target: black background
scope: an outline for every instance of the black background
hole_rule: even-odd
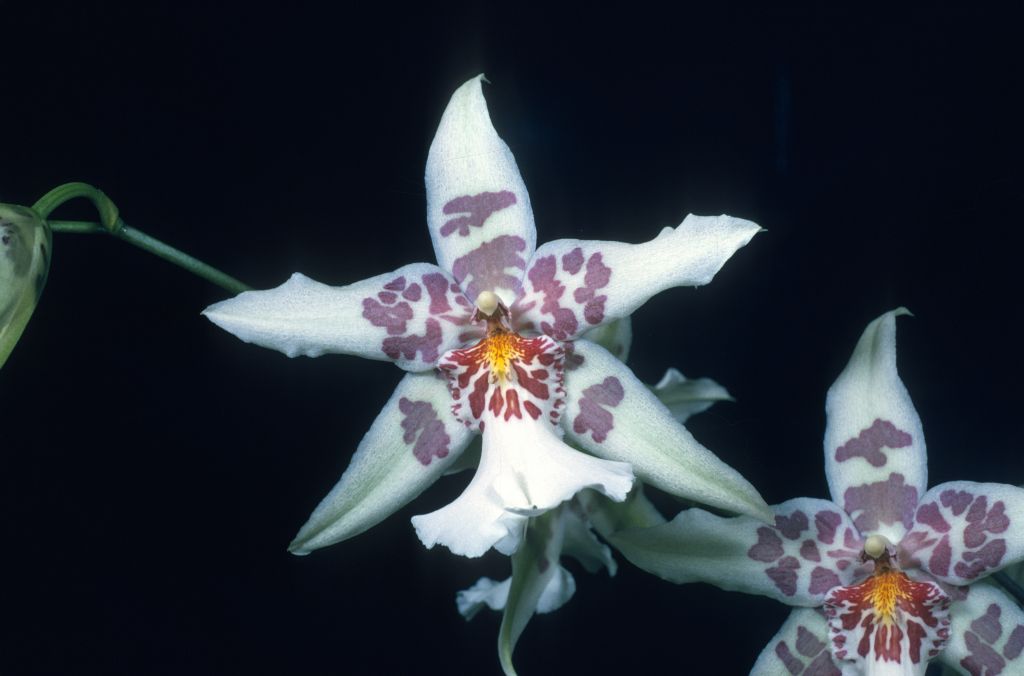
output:
[[[749,217],[768,229],[734,257],[709,287],[663,292],[634,315],[633,370],[651,382],[668,366],[723,382],[738,399],[690,421],[695,436],[752,480],[769,502],[827,494],[821,459],[824,396],[867,321],[902,304],[917,315],[899,321],[900,369],[922,418],[929,446],[932,485],[949,479],[1024,482],[1019,440],[1021,414],[1020,237],[1024,200],[1019,17],[1010,12],[943,7],[911,10],[717,10],[567,7],[316,7],[294,3],[210,6],[187,3],[0,3],[0,200],[27,204],[65,180],[88,180],[111,195],[128,223],[193,253],[256,287],[276,286],[295,270],[337,286],[431,257],[422,176],[427,150],[447,98],[461,82],[483,70],[494,84],[485,90],[494,124],[515,153],[531,196],[541,242],[561,237],[644,241],[689,212]],[[402,373],[388,364],[336,356],[295,360],[239,342],[198,315],[225,292],[110,237],[57,235],[49,284],[36,314],[0,376],[0,674],[263,674],[496,673],[497,613],[467,623],[455,612],[454,593],[484,575],[505,578],[508,561],[495,554],[473,561],[422,548],[407,520],[449,502],[469,476],[449,477],[375,530],[305,558],[290,556],[285,546],[337,477]],[[772,600],[662,582],[623,563],[617,578],[576,572],[578,593],[564,609],[532,620],[515,653],[520,673],[745,673],[788,612]],[[54,216],[91,218],[88,205],[69,205]]]

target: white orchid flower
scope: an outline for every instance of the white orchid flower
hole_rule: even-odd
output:
[[[538,247],[529,196],[510,150],[494,131],[483,96],[480,75],[454,92],[430,149],[426,168],[427,220],[438,264],[418,263],[343,287],[332,288],[297,274],[277,289],[246,293],[207,308],[207,317],[241,339],[295,356],[341,353],[391,361],[408,372],[358,448],[348,469],[296,536],[290,550],[301,555],[363,532],[411,500],[450,468],[476,433],[484,436],[479,468],[462,495],[441,510],[412,518],[418,535],[428,548],[440,542],[457,554],[478,557],[492,547],[509,554],[517,549],[528,517],[553,509],[586,487],[623,501],[637,477],[676,495],[763,519],[771,514],[753,486],[696,441],[621,362],[580,334],[630,314],[659,290],[707,284],[726,261],[761,229],[755,223],[726,216],[689,216],[676,228],[666,228],[652,241],[639,245],[601,241],[560,240]],[[570,449],[563,436],[587,452]]]
[[[983,578],[1024,559],[1024,489],[1006,484],[953,481],[927,489],[926,449],[920,420],[896,369],[895,318],[907,310],[888,312],[868,325],[847,366],[828,393],[824,459],[832,501],[801,497],[775,506],[774,528],[747,517],[723,518],[698,509],[683,511],[671,522],[648,529],[627,529],[612,535],[609,541],[638,566],[676,583],[705,581],[726,589],[768,595],[797,608],[761,654],[752,673],[759,675],[922,675],[933,657],[962,674],[1024,674],[1024,612],[1010,597]]]

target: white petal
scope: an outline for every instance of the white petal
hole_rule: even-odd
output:
[[[536,231],[528,194],[511,152],[493,128],[482,92],[482,75],[465,82],[453,95],[443,115],[428,155],[425,178],[427,194],[427,219],[438,263],[452,273],[472,300],[485,290],[496,292],[508,306],[516,297],[526,265],[536,246]]]
[[[965,585],[1024,559],[1024,489],[1006,484],[957,481],[936,485],[924,495],[916,511],[912,529],[900,544],[901,556],[915,560],[932,575],[948,584]]]
[[[755,223],[727,216],[703,217],[690,215],[675,229],[667,228],[655,239],[639,245],[605,241],[560,240],[547,243],[537,249],[527,268],[524,293],[511,310],[519,323],[529,324],[559,340],[573,339],[588,329],[627,316],[660,291],[677,286],[700,286],[708,283],[734,252],[747,243],[761,229]]]
[[[450,276],[435,266],[420,262],[343,287],[330,287],[296,273],[284,284],[271,290],[246,292],[208,307],[203,313],[214,323],[245,341],[280,351],[290,357],[303,356],[315,357],[327,353],[350,354],[372,359],[389,360],[406,370],[421,371],[433,368],[442,353],[460,344],[459,335],[466,331],[471,307]]]
[[[293,553],[304,554],[359,534],[407,504],[445,472],[459,456],[473,434],[454,419],[448,410],[450,400],[445,384],[433,374],[408,374],[403,379],[361,442],[341,479],[317,507],[289,547]]]
[[[847,584],[863,571],[858,564],[862,544],[850,519],[833,502],[799,497],[776,506],[774,528],[750,517],[723,518],[698,509],[685,510],[668,523],[650,528],[624,529],[608,536],[609,542],[635,565],[674,583],[707,582],[726,590],[765,595],[790,605],[818,607],[830,591],[840,585]]]
[[[680,423],[685,423],[690,416],[703,412],[719,401],[733,401],[727,390],[715,381],[708,378],[688,379],[676,368],[669,368],[661,379],[653,388],[654,393]]]
[[[521,537],[525,517],[540,514],[553,508],[585,488],[594,488],[616,500],[624,500],[633,483],[633,475],[629,465],[595,458],[571,449],[558,438],[555,428],[544,420],[520,419],[500,420],[490,415],[485,421],[481,462],[476,474],[463,493],[452,503],[430,514],[414,517],[413,522],[422,541],[428,548],[440,542],[456,553],[471,557],[480,556],[493,545],[505,554],[515,550]]]
[[[603,349],[587,341],[579,340],[574,343],[574,357],[566,359],[565,382],[567,408],[560,421],[572,440],[597,456],[631,463],[640,480],[676,495],[731,511],[771,520],[771,512],[754,487],[739,474],[696,441],[655,396],[628,368]]]
[[[848,364],[828,392],[826,404],[827,424],[824,443],[826,473],[832,498],[853,517],[862,534],[880,533],[893,543],[899,542],[911,524],[916,506],[927,487],[927,466],[925,442],[920,420],[905,386],[899,378],[896,367],[895,318],[909,311],[901,308],[885,314],[870,323],[861,337]]]
[[[470,620],[485,606],[496,611],[504,609],[507,601],[511,578],[499,582],[485,577],[478,580],[472,587],[458,592],[456,596],[456,604],[459,612],[466,620]]]
[[[807,676],[840,676],[840,670],[832,658],[828,646],[828,625],[820,610],[807,608],[794,608],[779,631],[769,642],[758,658],[749,676],[792,676],[796,674]]]
[[[995,586],[982,582],[970,586],[967,590],[967,597],[952,604],[950,611],[950,639],[940,656],[941,661],[961,674],[1001,674],[1005,676],[1024,673],[1024,611],[1008,596]]]

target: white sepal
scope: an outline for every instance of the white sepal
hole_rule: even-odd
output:
[[[840,670],[832,658],[829,648],[828,623],[819,609],[803,608],[794,608],[778,632],[768,643],[759,656],[749,676],[792,676],[796,674],[811,676],[840,676]]]
[[[927,488],[927,463],[925,441],[920,420],[896,367],[896,317],[909,313],[904,307],[884,314],[869,324],[863,333],[848,364],[828,391],[826,406],[827,423],[824,442],[826,476],[832,497],[854,520],[863,535],[878,533],[894,543],[899,542],[910,527],[916,505]]]
[[[425,176],[427,199],[427,220],[438,263],[452,273],[472,300],[484,291],[494,291],[509,306],[515,299],[526,264],[535,249],[536,231],[528,193],[510,149],[497,134],[491,122],[482,90],[482,74],[466,82],[455,91],[443,115],[428,154]]]
[[[294,553],[302,555],[361,533],[407,504],[444,473],[459,456],[472,437],[472,433],[454,419],[447,410],[450,400],[445,383],[434,374],[407,374],[363,438],[340,480],[316,508],[288,548]]]
[[[602,348],[588,341],[580,340],[574,343],[574,355],[566,360],[577,364],[565,370],[566,409],[561,421],[572,441],[597,456],[630,463],[639,479],[677,496],[770,521],[772,513],[755,488],[735,470],[727,465],[699,443],[672,415],[650,390],[624,365]]]
[[[282,286],[269,290],[244,292],[233,298],[212,305],[202,312],[211,321],[244,341],[279,351],[290,357],[301,356],[315,357],[327,353],[349,354],[371,359],[392,361],[405,370],[422,371],[433,368],[441,354],[459,344],[459,334],[467,329],[465,324],[470,312],[469,304],[449,275],[432,264],[417,263],[404,266],[398,270],[341,287],[330,287],[295,272]]]
[[[723,518],[699,509],[684,510],[668,523],[648,528],[627,528],[606,536],[610,543],[636,566],[674,583],[706,582],[726,590],[765,595],[790,605],[811,607],[821,605],[828,593],[837,586],[847,584],[863,571],[858,567],[861,543],[849,518],[830,501],[799,497],[775,506],[775,527],[770,526],[750,517]]]
[[[678,286],[700,286],[708,283],[731,256],[762,229],[753,222],[728,216],[700,216],[688,215],[678,227],[665,229],[653,240],[640,244],[606,241],[558,240],[547,243],[538,248],[528,266],[523,284],[525,294],[515,303],[522,313],[522,321],[531,323],[541,331],[559,340],[574,339],[588,329],[628,316],[659,291]]]

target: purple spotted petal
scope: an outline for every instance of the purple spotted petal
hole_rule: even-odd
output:
[[[610,542],[634,564],[667,580],[678,583],[703,581],[725,589],[765,595],[791,605],[812,607],[821,605],[829,591],[838,586],[848,584],[859,574],[863,574],[859,561],[862,545],[852,521],[831,501],[799,497],[776,506],[774,528],[750,517],[723,518],[698,509],[685,510],[669,523],[649,528],[624,530],[610,535]]]
[[[458,457],[474,435],[450,414],[450,398],[444,381],[431,374],[408,374],[401,382],[359,445],[341,479],[318,506],[289,547],[293,553],[304,554],[354,536],[373,526],[412,500],[444,473]]]
[[[536,245],[536,232],[528,194],[512,153],[493,128],[481,88],[482,75],[465,82],[453,95],[444,113],[429,152],[425,176],[427,195],[427,220],[438,263],[453,274],[472,301],[484,290],[497,292],[509,306],[520,291],[520,281]]]
[[[901,544],[901,556],[909,562],[916,561],[935,577],[951,584],[963,585],[1024,559],[1024,489],[1004,484],[957,481],[938,485],[927,492],[917,508],[912,529]]]
[[[295,273],[284,285],[265,291],[249,291],[209,307],[203,312],[211,321],[245,341],[278,350],[291,357],[301,355],[313,357],[326,353],[352,354],[366,358],[388,360],[409,371],[421,371],[434,368],[441,354],[466,340],[476,330],[467,323],[471,308],[452,278],[434,265],[419,263],[343,287],[330,287]]]
[[[1008,676],[1024,673],[1024,611],[996,586],[982,582],[970,586],[966,598],[953,603],[950,612],[950,639],[938,659],[959,673],[966,673],[975,676]]]
[[[524,293],[513,308],[513,314],[521,325],[530,325],[559,340],[572,339],[591,328],[629,315],[655,293],[676,286],[699,286],[708,283],[735,251],[746,244],[761,228],[752,222],[727,216],[703,217],[690,215],[675,229],[667,228],[654,240],[638,245],[605,241],[560,240],[545,244],[538,249],[529,264],[524,282]]]
[[[908,312],[902,308],[883,315],[869,324],[860,339],[848,364],[829,390],[826,404],[825,465],[832,498],[848,512],[864,536],[877,532],[884,535],[892,542],[898,542],[910,526],[918,500],[928,486],[925,443],[920,421],[896,368],[895,317]]]
[[[598,457],[631,463],[638,478],[670,493],[734,512],[770,520],[771,513],[755,488],[738,473],[697,442],[650,390],[629,369],[606,350],[586,340],[578,340],[573,345],[573,354],[567,355],[565,376],[566,408],[560,420],[568,438]]]
[[[828,624],[819,609],[797,608],[792,610],[787,620],[761,653],[751,672],[751,676],[841,676],[841,672],[832,659],[828,644]]]

